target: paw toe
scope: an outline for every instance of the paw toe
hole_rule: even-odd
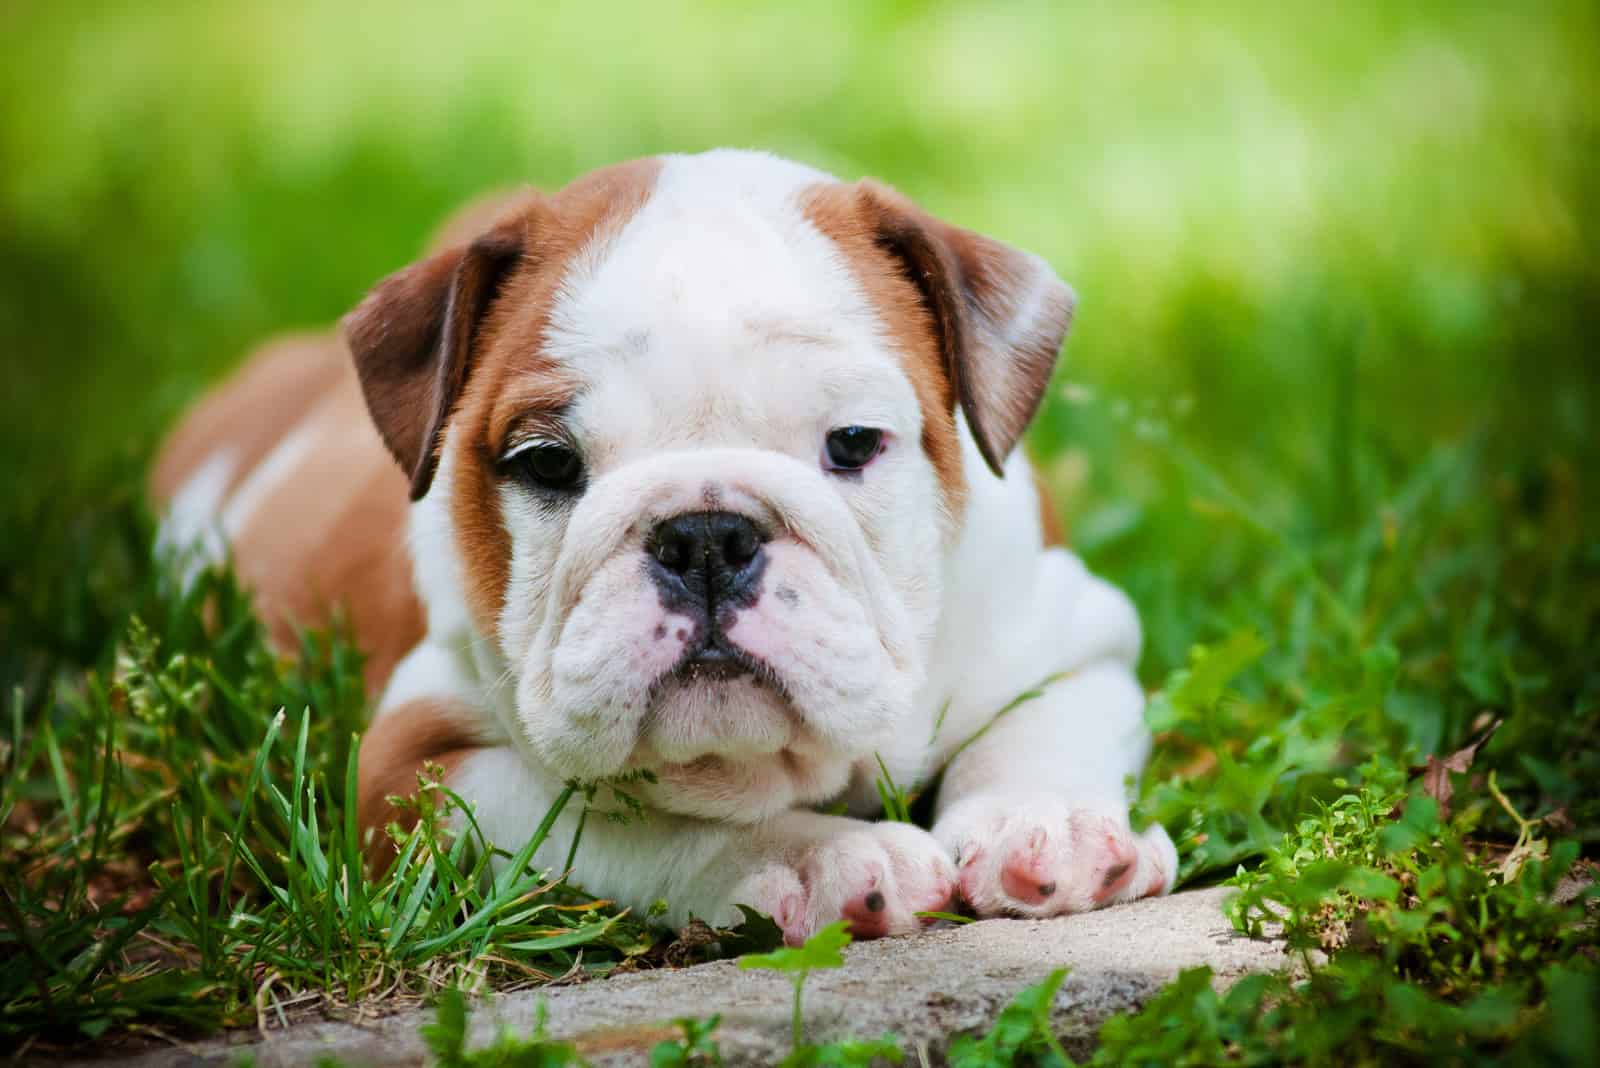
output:
[[[1007,896],[1016,901],[1029,905],[1042,905],[1055,895],[1058,889],[1058,882],[1049,865],[1036,853],[1020,850],[1007,859],[1002,866],[1000,874],[1001,888]]]
[[[1135,877],[1139,855],[1132,838],[1128,832],[1119,829],[1105,834],[1100,850],[1102,868],[1098,871],[1098,884],[1092,891],[1092,899],[1097,905],[1108,903],[1129,887]]]

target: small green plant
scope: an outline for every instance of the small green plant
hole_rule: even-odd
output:
[[[848,921],[841,920],[817,930],[802,946],[781,948],[767,953],[746,955],[738,960],[741,969],[762,969],[779,971],[789,976],[794,990],[792,1018],[793,1045],[797,1049],[804,1044],[804,1025],[802,1005],[803,986],[812,970],[841,968],[844,963],[841,950],[852,941]]]
[[[1263,1001],[1269,987],[1281,991],[1281,985],[1264,976],[1242,978],[1223,996],[1214,989],[1212,970],[1206,966],[1185,970],[1137,1012],[1112,1017],[1101,1026],[1096,1051],[1090,1063],[1099,1066],[1127,1066],[1140,1068],[1281,1063],[1270,1048],[1256,1039],[1262,1029]]]
[[[539,1003],[533,1033],[526,1036],[516,1036],[503,1027],[490,1045],[474,1051],[466,1050],[469,1014],[465,995],[458,988],[448,988],[439,996],[434,1021],[419,1029],[437,1068],[580,1068],[586,1064],[572,1044],[550,1040],[546,1033],[546,1010],[543,1001]]]
[[[721,1019],[719,1014],[704,1019],[689,1017],[679,1018],[673,1022],[683,1034],[679,1039],[663,1041],[651,1049],[650,1062],[653,1068],[719,1068],[723,1063],[720,1050],[714,1036]]]
[[[747,955],[739,959],[740,968],[774,970],[787,974],[793,986],[792,1035],[793,1049],[783,1063],[787,1067],[838,1065],[866,1065],[879,1058],[899,1062],[902,1056],[897,1039],[888,1034],[877,1040],[848,1040],[821,1046],[811,1046],[805,1043],[802,995],[805,982],[812,970],[840,968],[845,964],[841,951],[851,942],[848,921],[838,921],[819,930],[801,946],[778,949],[768,953]]]
[[[950,1068],[1009,1068],[1013,1065],[1026,1064],[1046,1068],[1062,1068],[1075,1063],[1061,1046],[1052,1029],[1049,1012],[1068,972],[1059,968],[1042,981],[1019,992],[1003,1010],[988,1033],[980,1037],[961,1035],[952,1040],[947,1056]]]
[[[817,1046],[800,1046],[780,1063],[780,1068],[864,1068],[884,1061],[895,1064],[903,1063],[904,1055],[897,1037],[887,1034],[878,1039],[844,1039]]]

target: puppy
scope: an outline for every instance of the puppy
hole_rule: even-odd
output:
[[[293,338],[265,350],[186,419],[156,462],[152,490],[168,504],[163,543],[231,557],[279,639],[341,608],[368,655],[368,683],[382,698],[360,750],[360,817],[378,864],[393,852],[382,831],[425,763],[438,764],[491,840],[512,851],[528,840],[565,783],[638,772],[646,819],[588,822],[571,877],[586,889],[640,909],[664,899],[671,922],[736,923],[741,902],[773,915],[791,944],[843,916],[860,938],[914,931],[919,913],[964,903],[979,915],[1054,916],[1167,891],[1177,856],[1162,828],[1131,832],[1128,795],[1150,748],[1134,671],[1141,633],[1130,601],[1041,534],[1048,519],[1017,441],[1040,403],[1073,311],[1073,294],[1039,258],[933,218],[875,181],[850,184],[763,153],[717,151],[641,160],[601,169],[548,196],[530,192],[471,209],[434,253],[386,279],[344,320],[342,338]],[[939,782],[931,828],[874,821],[880,765],[900,785]],[[578,822],[572,805],[535,859],[562,865]]]

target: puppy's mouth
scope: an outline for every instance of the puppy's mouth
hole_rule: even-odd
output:
[[[689,645],[675,664],[654,681],[650,688],[648,707],[654,710],[667,693],[687,687],[720,685],[744,679],[776,696],[785,708],[793,708],[786,686],[769,665],[730,642],[719,629]]]

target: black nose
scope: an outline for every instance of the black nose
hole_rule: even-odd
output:
[[[724,607],[750,603],[754,599],[765,562],[762,548],[768,537],[751,519],[738,514],[718,511],[682,514],[660,522],[652,532],[648,546],[653,574],[670,608],[704,614],[711,622],[717,622],[717,612]]]

